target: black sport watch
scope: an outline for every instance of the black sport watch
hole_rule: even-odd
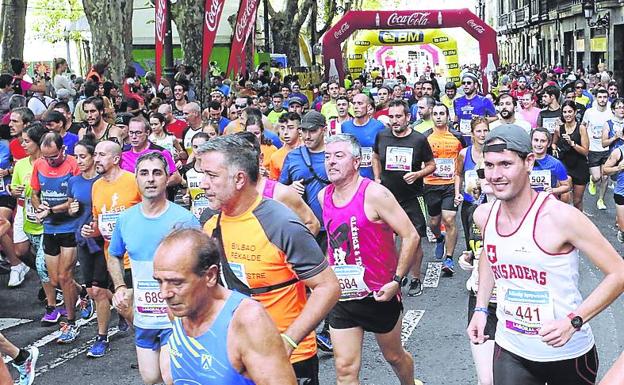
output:
[[[579,316],[573,313],[569,313],[571,314],[568,314],[568,318],[570,318],[571,322],[571,324],[577,331],[580,330],[584,323],[582,317]]]
[[[407,277],[405,276],[402,277],[398,275],[394,275],[393,280],[394,281],[398,283],[399,283],[400,287],[402,287],[406,285],[407,283]]]

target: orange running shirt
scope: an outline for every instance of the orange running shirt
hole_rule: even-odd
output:
[[[291,149],[284,145],[279,149],[272,154],[270,158],[268,167],[269,171],[269,178],[274,180],[278,180],[284,163],[285,158],[292,149]]]
[[[278,202],[258,196],[255,202],[247,211],[236,217],[222,215],[220,223],[225,253],[233,272],[250,288],[260,288],[287,282],[295,278],[300,279],[297,283],[259,295],[254,295],[253,298],[263,304],[280,331],[284,332],[299,316],[307,302],[306,287],[302,280],[311,278],[328,268],[328,263],[312,234],[300,221],[293,212]],[[290,357],[291,364],[310,358],[316,354],[316,333],[312,332],[301,341]],[[212,216],[204,226],[205,232],[211,235],[216,226],[218,216]]]
[[[424,178],[424,183],[428,185],[450,185],[454,184],[456,170],[458,169],[457,164],[457,160],[459,153],[463,147],[461,141],[449,131],[439,132],[432,129],[425,133],[433,154],[436,165],[436,170],[431,174]]]

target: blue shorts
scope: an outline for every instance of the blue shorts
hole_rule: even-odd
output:
[[[161,347],[167,344],[168,340],[172,333],[172,328],[162,329],[145,329],[135,326],[135,345],[138,347],[155,351],[159,350]]]

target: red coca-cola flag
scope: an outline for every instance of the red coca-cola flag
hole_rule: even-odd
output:
[[[201,73],[202,79],[204,79],[208,68],[211,53],[217,33],[217,29],[219,24],[225,0],[205,0],[205,9],[203,31],[203,36],[202,67]]]
[[[231,45],[231,48],[226,76],[230,76],[231,72],[238,73],[243,66],[243,62],[245,59],[245,55],[244,48],[248,37],[255,23],[256,13],[258,4],[258,0],[242,0],[239,9]]]
[[[157,0],[155,3],[155,61],[156,83],[156,88],[160,84],[162,73],[162,59],[165,35],[166,33],[166,19],[168,10],[167,7],[167,0]]]

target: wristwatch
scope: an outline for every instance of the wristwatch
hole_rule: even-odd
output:
[[[580,330],[583,325],[583,319],[579,316],[573,313],[569,313],[571,314],[568,314],[568,318],[571,320],[571,324],[577,331]]]
[[[407,277],[405,276],[402,277],[398,275],[394,275],[393,280],[394,281],[398,283],[399,283],[400,287],[405,286],[407,283]]]

